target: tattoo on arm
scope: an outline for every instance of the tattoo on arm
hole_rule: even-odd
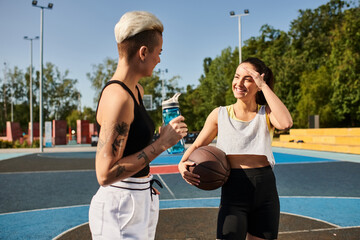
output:
[[[150,145],[152,149],[149,151],[154,155],[156,155],[160,154],[156,152],[156,150],[152,144]]]
[[[118,163],[116,164],[118,168],[117,167],[116,176],[117,177],[121,176],[125,171],[126,171],[125,166],[123,166]]]
[[[104,146],[106,144],[104,142],[100,137],[97,145],[96,157],[97,156]]]
[[[121,123],[116,125],[114,130],[116,135],[116,136],[113,143],[112,144],[112,148],[113,156],[116,156],[116,153],[122,148],[122,144],[124,140],[125,136],[126,137],[129,130],[129,127],[127,123],[123,122]]]
[[[139,161],[141,158],[145,158],[143,159],[145,160],[143,165],[146,165],[150,163],[150,160],[144,151],[143,151],[137,156]]]

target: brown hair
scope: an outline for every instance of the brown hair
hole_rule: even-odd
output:
[[[264,73],[264,79],[266,83],[270,88],[272,91],[274,87],[274,77],[272,72],[271,69],[266,66],[264,62],[257,58],[249,58],[242,62],[243,63],[250,63],[256,70],[260,75]],[[268,103],[267,102],[264,95],[262,91],[258,91],[256,95],[256,103],[260,105],[265,105]]]

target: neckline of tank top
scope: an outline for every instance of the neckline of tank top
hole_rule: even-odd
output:
[[[251,122],[258,116],[261,109],[263,105],[260,105],[258,104],[256,115],[251,120],[247,121],[242,120],[237,118],[235,113],[234,104],[228,105],[229,106],[229,110],[226,105],[226,108],[227,112],[230,118],[236,121],[244,123],[249,123]]]
[[[139,106],[142,106],[142,98],[140,92],[140,91],[137,85],[135,86],[138,92],[138,98],[139,98],[138,100],[136,99],[134,94],[127,85],[123,82],[119,80],[113,79],[115,80],[111,80],[106,84],[118,83],[122,86],[124,87],[124,88],[130,95],[133,99],[135,103]]]

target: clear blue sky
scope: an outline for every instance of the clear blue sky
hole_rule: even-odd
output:
[[[128,11],[141,10],[152,12],[163,22],[165,28],[163,36],[164,40],[161,62],[155,69],[168,69],[168,73],[161,76],[167,79],[180,75],[179,86],[185,86],[189,84],[197,86],[199,78],[203,72],[203,59],[207,57],[214,58],[219,55],[223,49],[229,46],[233,49],[238,46],[238,23],[237,18],[231,18],[229,12],[243,13],[243,9],[249,9],[250,15],[242,17],[242,41],[254,36],[259,36],[261,26],[267,24],[277,29],[288,31],[292,20],[296,19],[299,15],[298,9],[313,9],[328,2],[328,0],[217,0],[184,0],[180,1],[166,0],[44,0],[38,0],[38,5],[46,6],[50,2],[54,4],[53,9],[44,11],[44,63],[51,62],[57,66],[61,72],[69,70],[69,77],[78,80],[77,87],[82,95],[81,105],[95,108],[93,103],[94,91],[85,73],[92,72],[92,65],[102,63],[106,57],[117,58],[116,44],[113,31],[114,26],[123,14]],[[31,0],[0,0],[0,61],[1,65],[0,78],[4,77],[4,62],[12,70],[16,65],[25,72],[26,68],[30,65],[30,41],[24,41],[23,36],[35,37],[40,35],[40,9],[31,6]],[[36,40],[33,47],[33,63],[36,70],[40,69],[40,41]]]

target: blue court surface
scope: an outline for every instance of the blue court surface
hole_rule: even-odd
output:
[[[93,167],[81,167],[86,160],[90,166],[94,162],[95,152],[62,152],[60,153],[22,154],[0,154],[0,239],[52,239],[71,229],[88,222],[88,212],[90,200],[97,190],[98,186]],[[281,212],[288,213],[328,223],[336,227],[360,227],[360,155],[343,154],[290,149],[274,148],[274,155],[277,163],[274,170],[277,179],[278,191],[280,196]],[[203,191],[185,183],[178,172],[168,174],[154,174],[155,178],[162,182],[164,188],[160,190],[160,209],[189,208],[218,207],[220,200],[220,189],[212,191]],[[181,155],[168,155],[164,153],[151,163],[151,166],[174,165],[181,159]],[[24,170],[12,166],[12,164],[28,165]],[[50,167],[63,164],[69,167],[56,169]],[[49,169],[45,167],[46,163],[50,165]]]

